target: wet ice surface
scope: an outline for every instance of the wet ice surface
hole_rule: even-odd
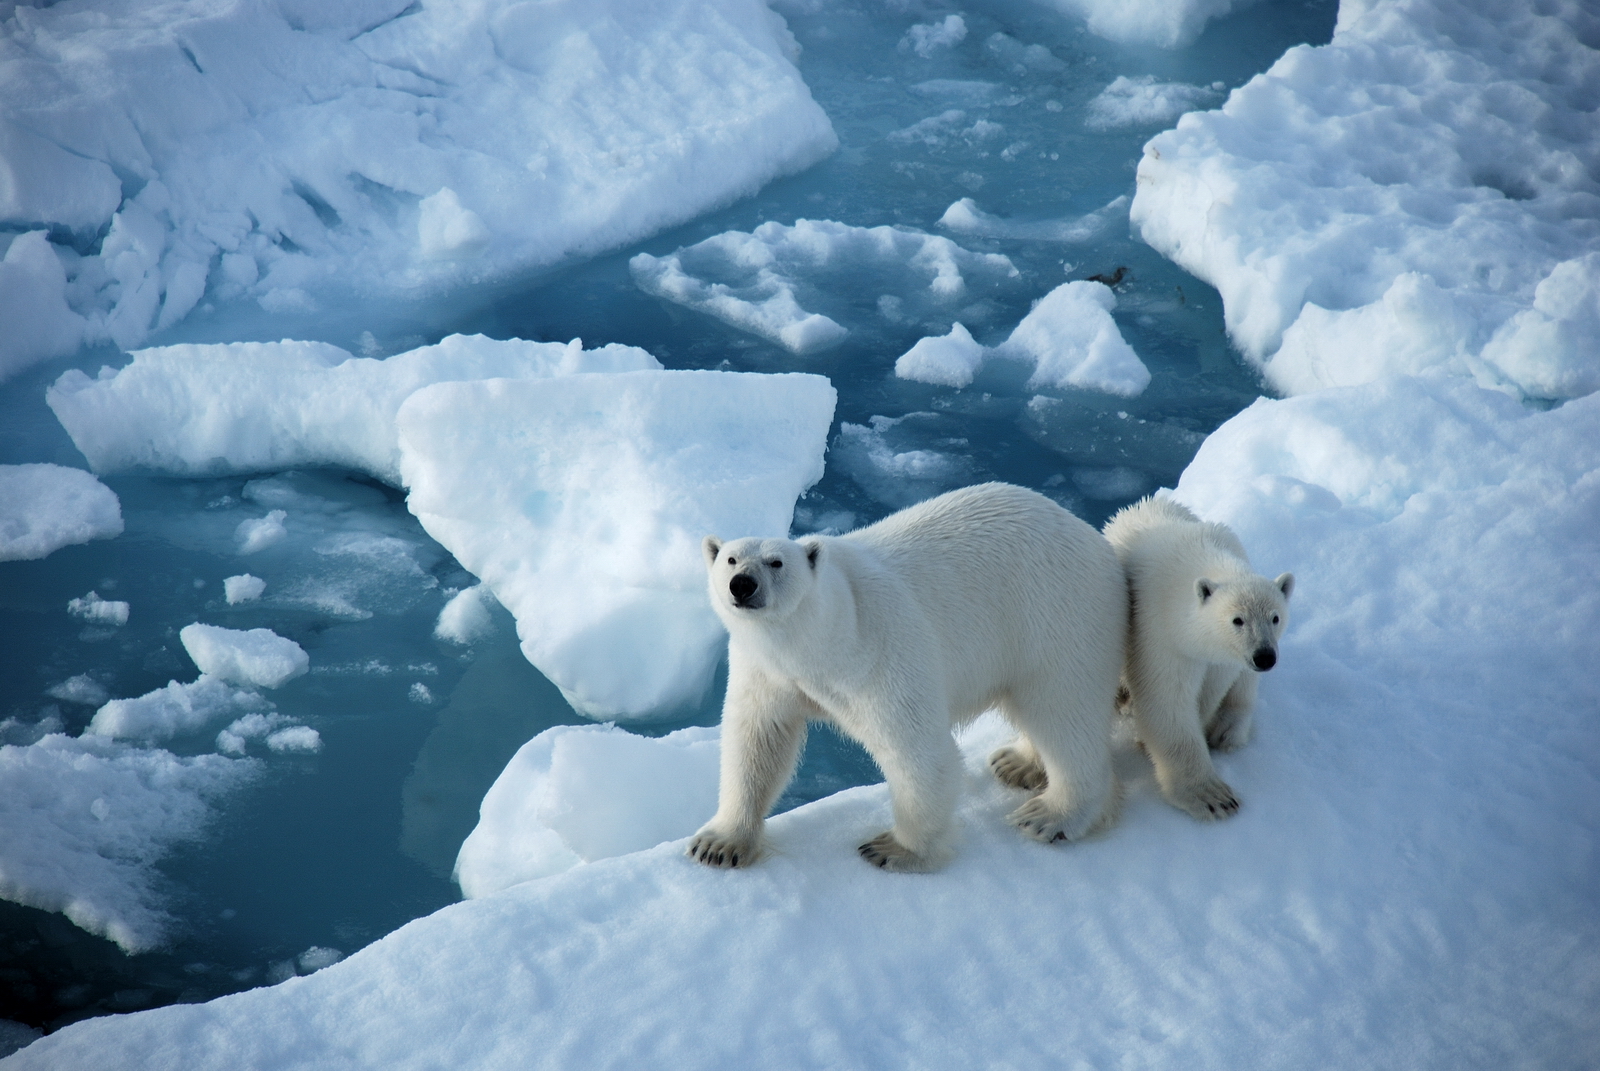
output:
[[[1171,114],[1141,122],[1138,102],[1204,99],[1216,81],[1235,87],[1297,42],[1328,39],[1333,5],[1269,5],[1217,23],[1191,48],[1170,53],[1110,45],[1035,4],[963,13],[964,36],[915,11],[784,8],[804,52],[800,70],[840,137],[841,150],[818,166],[677,230],[537,280],[420,311],[416,321],[297,331],[361,354],[399,353],[454,331],[549,341],[639,345],[669,368],[826,374],[840,391],[826,475],[796,509],[795,531],[846,530],[953,486],[995,477],[1042,489],[1095,525],[1126,501],[1176,480],[1204,435],[1255,397],[1259,384],[1226,347],[1218,295],[1128,236],[1126,206],[1141,145]],[[90,1014],[210,997],[312,969],[458,897],[448,874],[486,790],[520,746],[545,727],[584,721],[519,654],[509,613],[489,605],[490,627],[467,645],[434,636],[441,608],[476,581],[420,529],[397,492],[364,476],[326,472],[203,479],[108,475],[127,529],[120,538],[64,548],[43,561],[0,564],[0,596],[11,636],[0,681],[8,742],[23,743],[44,729],[81,733],[102,697],[134,698],[198,678],[178,631],[197,621],[236,630],[270,629],[310,654],[309,672],[262,696],[272,709],[240,710],[160,743],[176,756],[243,754],[261,770],[221,799],[202,839],[176,845],[157,870],[162,905],[178,919],[168,946],[133,958],[54,914],[0,903],[0,941],[28,978],[10,980],[9,1017],[52,1026]],[[858,258],[796,276],[797,303],[845,329],[832,345],[797,355],[789,347],[641,290],[628,266],[639,253],[662,259],[714,236],[806,219],[862,228],[905,226],[1011,262],[1017,273],[969,274],[960,294],[929,296],[927,278]],[[1138,396],[1027,387],[1029,364],[990,359],[964,390],[895,377],[895,362],[922,338],[949,334],[957,321],[983,346],[1001,344],[1037,301],[1063,283],[1097,276],[1114,289],[1116,326],[1152,376]],[[0,462],[83,463],[43,401],[44,389],[69,365],[88,373],[126,358],[100,351],[38,367],[0,386]],[[819,729],[781,810],[878,777],[862,751]],[[213,342],[277,337],[255,317],[231,321],[226,307],[151,340]],[[89,592],[130,607],[125,625],[86,619],[66,609]],[[716,720],[720,678],[695,713],[641,727],[652,735]],[[321,750],[270,747],[271,734],[300,725],[316,732]],[[265,582],[257,598],[235,599],[227,579],[249,574]]]

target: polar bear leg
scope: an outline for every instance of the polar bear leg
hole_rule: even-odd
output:
[[[1111,678],[1104,689],[1069,688],[1063,683],[1014,692],[1001,709],[1024,736],[1045,771],[1043,790],[1010,814],[1007,819],[1022,832],[1044,842],[1077,840],[1114,822],[1119,797],[1111,761],[1109,740],[1115,677]]]
[[[930,871],[943,865],[951,856],[953,816],[960,785],[961,758],[944,718],[942,724],[917,724],[908,718],[900,721],[898,731],[881,725],[871,738],[861,741],[883,771],[891,793],[894,827],[857,848],[864,859],[881,868],[898,871]]]
[[[1231,685],[1223,695],[1206,730],[1207,743],[1214,750],[1226,752],[1235,750],[1248,744],[1253,734],[1253,713],[1258,683],[1256,674],[1248,670],[1240,670],[1234,678]],[[1212,667],[1211,672],[1217,672],[1218,667]]]
[[[1202,821],[1226,818],[1237,812],[1239,804],[1230,787],[1216,775],[1199,721],[1198,702],[1203,671],[1197,667],[1196,672],[1184,674],[1133,674],[1131,708],[1138,736],[1154,764],[1157,781],[1166,800]]]
[[[995,777],[1007,786],[1036,792],[1044,788],[1047,782],[1047,771],[1037,750],[1025,733],[1009,744],[996,750],[989,756],[989,766]]]
[[[761,678],[736,679],[730,671],[729,695],[722,720],[718,811],[692,838],[685,854],[713,867],[749,866],[759,858],[765,817],[792,775],[806,735],[807,717],[821,717],[821,712],[793,686]]]

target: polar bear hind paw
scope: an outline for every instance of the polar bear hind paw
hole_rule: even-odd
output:
[[[753,839],[723,836],[713,831],[703,830],[692,838],[686,851],[687,855],[698,862],[717,868],[738,868],[753,865],[759,857],[759,846]]]
[[[1041,795],[1029,799],[1008,816],[1008,821],[1027,836],[1045,843],[1077,840],[1098,829],[1102,823],[1092,819],[1081,810],[1064,812],[1056,809]]]
[[[994,775],[1001,783],[1013,788],[1035,791],[1042,790],[1048,782],[1045,766],[1035,757],[1029,757],[1017,748],[1008,745],[995,750],[989,758],[989,766]]]
[[[1240,804],[1230,787],[1222,779],[1213,778],[1190,785],[1179,787],[1169,794],[1169,801],[1195,818],[1205,821],[1214,821],[1231,817],[1239,811]]]

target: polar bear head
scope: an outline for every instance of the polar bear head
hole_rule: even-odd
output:
[[[1278,642],[1288,622],[1288,601],[1294,586],[1294,575],[1285,572],[1273,580],[1257,576],[1247,576],[1216,581],[1203,577],[1195,581],[1195,596],[1198,600],[1202,626],[1214,655],[1226,655],[1259,672],[1270,670],[1276,664]]]
[[[820,541],[808,540],[804,543],[783,539],[742,538],[724,543],[715,536],[706,536],[702,545],[708,568],[710,592],[713,606],[719,615],[729,623],[756,615],[771,617],[786,617],[801,601],[814,584],[821,548]]]

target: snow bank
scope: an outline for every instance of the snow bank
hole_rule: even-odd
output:
[[[1097,36],[1127,44],[1146,44],[1166,48],[1176,48],[1192,42],[1210,20],[1250,6],[1256,0],[1034,0],[1038,3],[1086,20],[1088,29]]]
[[[222,679],[202,674],[195,682],[170,681],[166,686],[138,697],[109,700],[98,709],[86,730],[88,734],[117,738],[154,742],[199,729],[226,715],[269,712],[275,705],[253,691],[234,687]]]
[[[836,147],[833,131],[792,65],[798,51],[784,24],[759,0],[606,0],[585,4],[491,4],[476,0],[368,0],[329,7],[288,0],[223,5],[189,0],[153,7],[138,0],[106,0],[92,5],[0,5],[0,95],[9,105],[0,127],[0,226],[28,232],[0,251],[0,378],[34,361],[105,339],[129,350],[207,301],[254,300],[270,313],[307,313],[351,295],[401,301],[620,246],[752,191],[774,177],[808,166]]]
[[[181,628],[179,635],[183,646],[202,674],[233,683],[253,687],[276,688],[305,673],[309,666],[309,658],[300,645],[265,628],[237,630],[197,623]]]
[[[700,541],[706,534],[787,534],[797,496],[820,477],[836,393],[823,377],[684,371],[645,372],[440,384],[415,393],[398,412],[402,479],[411,489],[408,505],[426,529],[515,616],[524,653],[583,713],[602,718],[638,717],[697,702],[709,682],[724,634],[706,599]]]
[[[612,726],[559,726],[540,733],[518,751],[484,797],[477,826],[461,846],[453,875],[467,898],[486,896],[520,883],[558,873],[579,864],[636,852],[690,835],[711,817],[717,805],[720,748],[718,728],[689,728],[658,738],[639,737]]]
[[[1103,837],[1062,849],[1028,843],[1003,822],[1019,795],[994,783],[982,761],[1006,731],[987,719],[967,734],[961,852],[935,876],[890,876],[862,865],[852,847],[890,821],[885,787],[856,788],[773,819],[771,855],[749,871],[715,872],[683,859],[681,841],[527,882],[422,918],[315,976],[210,1002],[80,1022],[35,1043],[6,1066],[232,1067],[247,1049],[261,1068],[288,1067],[334,1050],[358,1066],[522,1068],[533,1051],[553,1066],[750,1067],[781,1051],[794,1067],[897,1066],[952,1068],[1081,1060],[1086,1067],[1369,1067],[1376,1052],[1426,1066],[1575,1066],[1600,1044],[1592,1008],[1600,977],[1600,925],[1592,914],[1600,773],[1594,760],[1600,591],[1587,581],[1600,548],[1600,395],[1540,413],[1462,381],[1406,377],[1251,407],[1213,435],[1179,484],[1178,497],[1239,531],[1261,570],[1297,572],[1296,612],[1278,668],[1263,678],[1258,740],[1218,764],[1245,801],[1236,819],[1202,826],[1161,802],[1138,751],[1118,751],[1129,799],[1120,825]],[[510,830],[515,806],[538,812],[536,777],[554,777],[559,741],[591,745],[572,759],[570,785],[628,765],[614,729],[544,736],[507,771],[498,829]],[[603,788],[581,821],[602,822]],[[636,742],[659,759],[664,742]],[[549,761],[522,762],[547,744]]]
[[[158,878],[150,866],[174,845],[198,838],[217,800],[252,777],[258,768],[252,761],[237,761],[214,755],[181,758],[162,750],[136,749],[94,736],[73,739],[56,733],[28,746],[0,746],[0,841],[0,898],[63,914],[85,930],[109,938],[131,955],[156,947],[169,935],[173,921],[162,908]]]
[[[1145,240],[1223,293],[1229,334],[1281,392],[1295,393],[1372,381],[1387,374],[1440,370],[1537,399],[1571,398],[1600,387],[1600,113],[1595,110],[1594,72],[1600,65],[1592,13],[1576,0],[1537,6],[1482,0],[1399,0],[1382,4],[1345,2],[1331,44],[1292,49],[1266,73],[1234,92],[1221,111],[1191,114],[1147,144],[1130,217]]]
[[[139,466],[187,475],[284,469],[299,466],[343,466],[398,484],[400,470],[393,418],[402,402],[417,389],[438,382],[499,377],[523,378],[661,367],[645,350],[616,344],[585,351],[578,339],[566,344],[453,335],[437,343],[384,359],[358,358],[337,347],[319,342],[244,343],[172,346],[138,351],[129,366],[92,378],[74,369],[63,374],[47,392],[48,403],[96,472],[116,471]]]
[[[1151,374],[1124,339],[1110,312],[1116,305],[1115,293],[1100,282],[1074,281],[1056,288],[1037,302],[1004,343],[990,349],[976,342],[961,323],[954,324],[948,336],[923,338],[897,360],[894,373],[901,378],[960,388],[969,385],[990,355],[1033,363],[1034,371],[1025,385],[1029,388],[1084,388],[1130,397],[1140,394],[1149,383]]]
[[[117,496],[89,472],[52,464],[0,465],[0,561],[42,559],[62,547],[121,535],[124,525]],[[0,295],[5,292],[4,282],[0,279]],[[0,324],[8,321],[0,314]]]
[[[876,285],[907,292],[889,295],[899,302],[910,301],[917,309],[954,302],[968,294],[968,274],[987,281],[1016,278],[1020,275],[1007,256],[970,252],[946,238],[898,227],[855,227],[833,221],[797,220],[792,227],[768,221],[751,232],[728,231],[660,258],[642,252],[629,261],[635,281],[645,292],[716,317],[736,328],[756,334],[802,355],[842,341],[849,330],[823,314],[807,311],[799,300],[823,278],[853,273],[870,275]]]

